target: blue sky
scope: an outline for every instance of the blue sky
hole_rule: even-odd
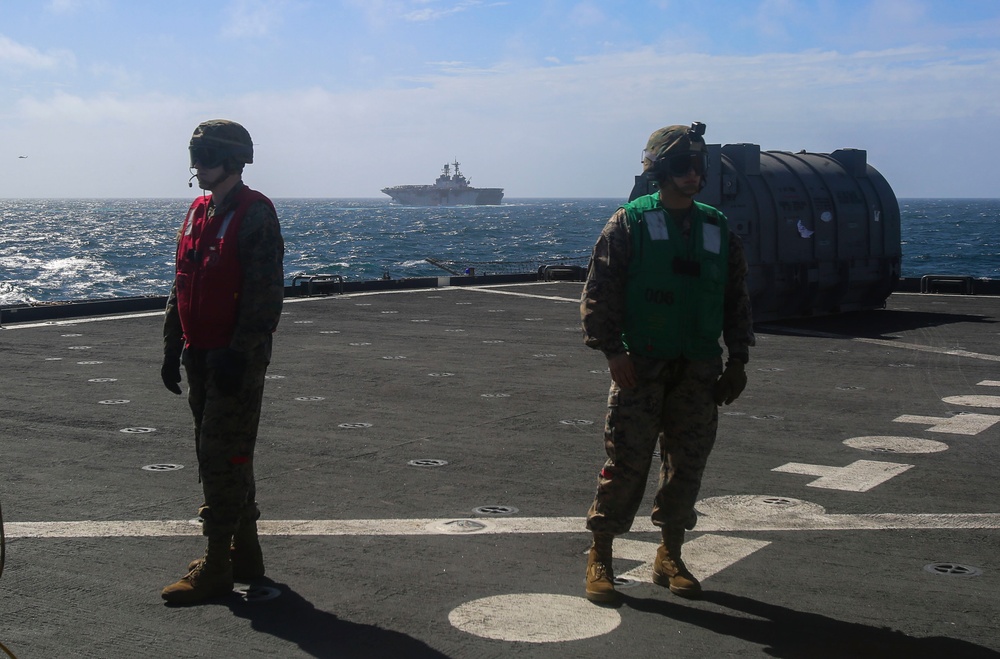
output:
[[[378,197],[385,185],[431,182],[444,163],[457,158],[474,185],[505,187],[508,197],[617,197],[628,195],[648,133],[663,125],[704,121],[711,143],[757,142],[764,149],[825,152],[844,147],[863,148],[900,197],[1000,197],[1000,3],[995,0],[581,0],[223,0],[211,3],[182,0],[0,0],[0,197],[189,197],[186,144],[194,127],[205,118],[232,118],[244,124],[254,137],[257,158],[244,175],[249,184],[274,197]]]

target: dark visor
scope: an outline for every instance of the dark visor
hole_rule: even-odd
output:
[[[667,173],[673,177],[684,177],[691,169],[698,175],[704,175],[707,168],[707,153],[703,151],[697,152],[689,152],[668,157],[667,162]]]
[[[189,147],[190,155],[190,166],[193,167],[201,166],[203,168],[210,169],[218,166],[222,164],[226,157],[226,153],[222,150],[204,146],[193,146]]]

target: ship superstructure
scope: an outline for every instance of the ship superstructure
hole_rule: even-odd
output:
[[[441,173],[432,185],[402,185],[383,188],[382,192],[388,195],[398,204],[409,206],[444,206],[467,205],[499,205],[503,197],[503,188],[474,188],[459,169],[459,161],[444,165]]]

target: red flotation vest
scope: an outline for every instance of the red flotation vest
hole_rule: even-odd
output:
[[[222,348],[229,345],[236,325],[243,280],[238,241],[238,235],[242,221],[249,207],[259,201],[267,203],[273,211],[273,204],[262,194],[244,186],[236,194],[233,206],[227,212],[207,218],[211,195],[205,195],[194,200],[186,216],[179,240],[176,256],[176,288],[178,311],[187,346],[200,349]]]

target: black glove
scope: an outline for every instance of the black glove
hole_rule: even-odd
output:
[[[715,403],[720,406],[724,403],[728,405],[735,401],[743,391],[747,383],[747,377],[745,371],[745,365],[741,360],[730,358],[727,363],[724,371],[714,386],[714,395]]]
[[[161,378],[166,388],[173,393],[179,395],[182,393],[179,384],[181,382],[180,365],[180,355],[176,353],[165,353],[161,369]]]
[[[206,358],[206,363],[210,371],[210,375],[214,380],[219,391],[225,395],[232,395],[237,393],[241,388],[247,364],[245,353],[229,348],[221,348],[208,351]]]

